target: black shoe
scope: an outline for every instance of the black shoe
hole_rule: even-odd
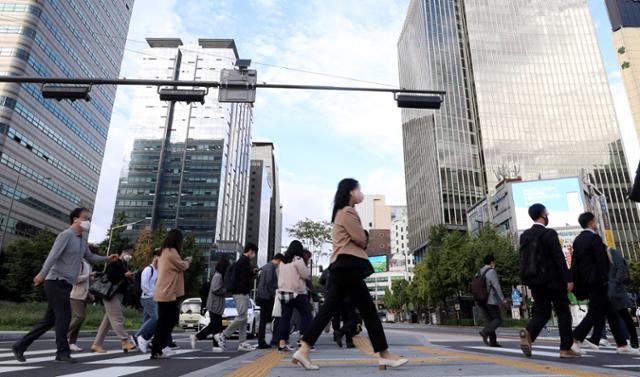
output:
[[[152,352],[152,356],[151,354],[150,359],[167,359],[170,358],[166,355],[162,354],[153,354]]]
[[[260,349],[271,349],[272,347],[271,345],[264,343],[266,344],[259,344],[257,348]]]
[[[78,361],[70,356],[57,356],[54,361],[55,363],[59,363],[74,364],[78,362]]]
[[[26,360],[24,356],[24,351],[20,351],[17,347],[13,346],[12,345],[12,350],[13,354],[17,361],[22,362],[26,362]]]
[[[334,332],[335,341],[340,348],[344,347],[343,346],[343,344],[342,340],[343,334],[339,331],[335,331],[337,332]]]
[[[356,347],[352,341],[347,341],[346,344],[346,348],[351,349],[356,348]]]
[[[488,338],[488,335],[486,334],[482,331],[480,331],[479,334],[482,338],[483,343],[487,346],[491,346],[490,345]]]
[[[501,348],[504,347],[500,344],[496,342],[495,343],[491,343],[490,342],[489,347],[499,348]]]

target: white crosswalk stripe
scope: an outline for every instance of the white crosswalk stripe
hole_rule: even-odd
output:
[[[47,361],[53,361],[55,357],[55,350],[52,355],[44,357],[30,358],[27,357],[26,363],[21,363],[12,358],[12,360],[0,361],[0,365],[5,365],[20,364],[20,365],[36,363]],[[86,353],[72,354],[73,358],[77,359],[95,356],[108,355],[112,355],[119,352],[114,351],[110,351],[106,354]]]
[[[46,349],[48,350],[29,351],[25,352],[25,357],[27,358],[32,355],[51,354],[55,354],[56,350],[57,349]],[[7,352],[3,353],[0,353],[0,358],[12,357],[13,359],[13,352]]]
[[[57,377],[105,377],[124,376],[136,373],[140,373],[146,371],[158,368],[160,367],[150,366],[152,367],[146,366],[148,367],[113,367],[83,372],[71,374],[61,375]]]
[[[141,361],[148,360],[150,359],[150,354],[137,354],[139,355],[132,356],[120,357],[88,362],[84,364],[95,364],[99,365],[110,364],[128,364]],[[176,355],[179,355],[188,353],[195,352],[194,350],[176,350]]]
[[[40,367],[15,367],[11,366],[13,367],[0,367],[0,374],[8,373],[19,372],[36,369],[42,368]]]
[[[473,346],[469,347],[463,347],[465,348],[478,350],[489,351],[499,353],[505,353],[518,354],[522,355],[522,351],[519,349],[499,348],[495,347],[479,346]],[[538,347],[534,347],[533,354],[535,356],[546,356],[550,357],[559,358],[559,352],[553,352],[539,351],[535,349]],[[581,357],[594,357],[591,355],[584,355]]]

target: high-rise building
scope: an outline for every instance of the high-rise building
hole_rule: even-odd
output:
[[[554,2],[538,0],[412,0],[398,44],[400,87],[447,90],[440,111],[402,110],[410,247],[418,256],[428,242],[428,231],[431,225],[442,224],[452,229],[465,230],[466,210],[488,192],[493,192],[500,181],[518,176],[525,180],[571,176],[581,176],[605,194],[609,205],[615,241],[626,256],[636,257],[640,225],[637,208],[624,198],[630,183],[623,150],[619,148],[621,136],[587,0],[569,0]]]
[[[251,242],[258,246],[257,262],[260,267],[264,265],[268,260],[270,225],[271,220],[270,217],[272,197],[272,191],[268,177],[267,169],[262,160],[251,160],[247,218],[246,241]]]
[[[44,227],[57,233],[68,226],[68,215],[72,209],[81,205],[92,209],[95,199],[116,90],[116,86],[94,86],[91,91],[91,101],[55,101],[42,98],[40,85],[26,84],[0,84],[0,200],[0,237],[6,232],[5,244],[16,236],[30,236]],[[115,78],[119,75],[134,0],[97,3],[76,0],[56,1],[20,0],[0,3],[0,75],[7,76],[100,77]]]
[[[115,210],[125,212],[128,221],[143,221],[124,233],[126,237],[135,238],[140,229],[158,227],[177,228],[194,235],[196,242],[206,254],[215,258],[215,252],[239,252],[245,240],[250,157],[250,132],[252,124],[252,105],[243,103],[218,103],[216,90],[210,89],[205,98],[205,103],[163,102],[159,100],[156,87],[136,87],[133,98],[127,159],[120,180]],[[235,42],[229,39],[199,39],[197,43],[184,45],[179,38],[147,38],[149,46],[141,57],[141,74],[143,78],[157,79],[218,81],[221,69],[232,69],[238,57]]]
[[[251,149],[251,160],[261,160],[267,172],[268,183],[271,189],[271,199],[269,217],[269,236],[268,247],[266,255],[266,260],[270,260],[273,256],[281,251],[282,229],[282,206],[280,202],[280,193],[279,174],[275,156],[275,148],[273,143],[269,141],[253,141]]]
[[[359,215],[362,223],[365,230],[378,229],[390,229],[391,213],[391,207],[385,204],[385,195],[365,195],[363,202],[359,204],[356,204],[355,208]]]
[[[627,0],[606,0],[606,4],[613,33],[613,44],[617,54],[617,58],[620,65],[621,73],[636,129],[636,133],[640,138],[640,2]]]

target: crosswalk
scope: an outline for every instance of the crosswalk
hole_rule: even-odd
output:
[[[128,353],[112,350],[102,354],[84,352],[72,354],[74,358],[78,360],[82,367],[64,368],[68,365],[53,364],[57,349],[51,348],[25,352],[26,363],[21,363],[15,360],[12,352],[6,348],[0,350],[0,377],[19,376],[48,376],[71,377],[105,377],[126,376],[151,371],[158,372],[162,365],[149,365],[149,354],[143,354],[138,352]],[[216,354],[200,350],[178,349],[172,359],[181,360],[189,360],[206,359],[212,361],[220,361],[231,358],[231,356]],[[55,372],[52,366],[56,366]]]

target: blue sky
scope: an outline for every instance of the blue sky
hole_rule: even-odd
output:
[[[396,86],[398,81],[396,45],[409,0],[361,0],[355,1],[321,0],[290,1],[278,0],[179,0],[136,0],[121,76],[132,78],[137,76],[139,51],[145,47],[144,37],[180,37],[185,41],[194,41],[198,38],[235,38],[240,57],[253,59],[259,82],[377,86],[373,84],[337,78],[332,75]],[[400,115],[391,94],[349,93],[261,90],[255,103],[253,136],[255,140],[269,139],[275,143],[280,172],[285,227],[307,216],[316,220],[328,220],[334,187],[342,177],[355,177],[361,181],[365,193],[386,195],[389,204],[405,204],[405,195]],[[126,137],[131,89],[120,88],[117,95],[90,237],[93,241],[102,239],[111,220],[121,162],[123,141]],[[612,86],[612,90],[623,128],[633,129],[611,42],[609,23],[602,0],[590,0],[601,47]],[[638,148],[634,133],[627,130],[625,140],[636,158]],[[261,63],[329,74],[325,76],[257,63]]]

